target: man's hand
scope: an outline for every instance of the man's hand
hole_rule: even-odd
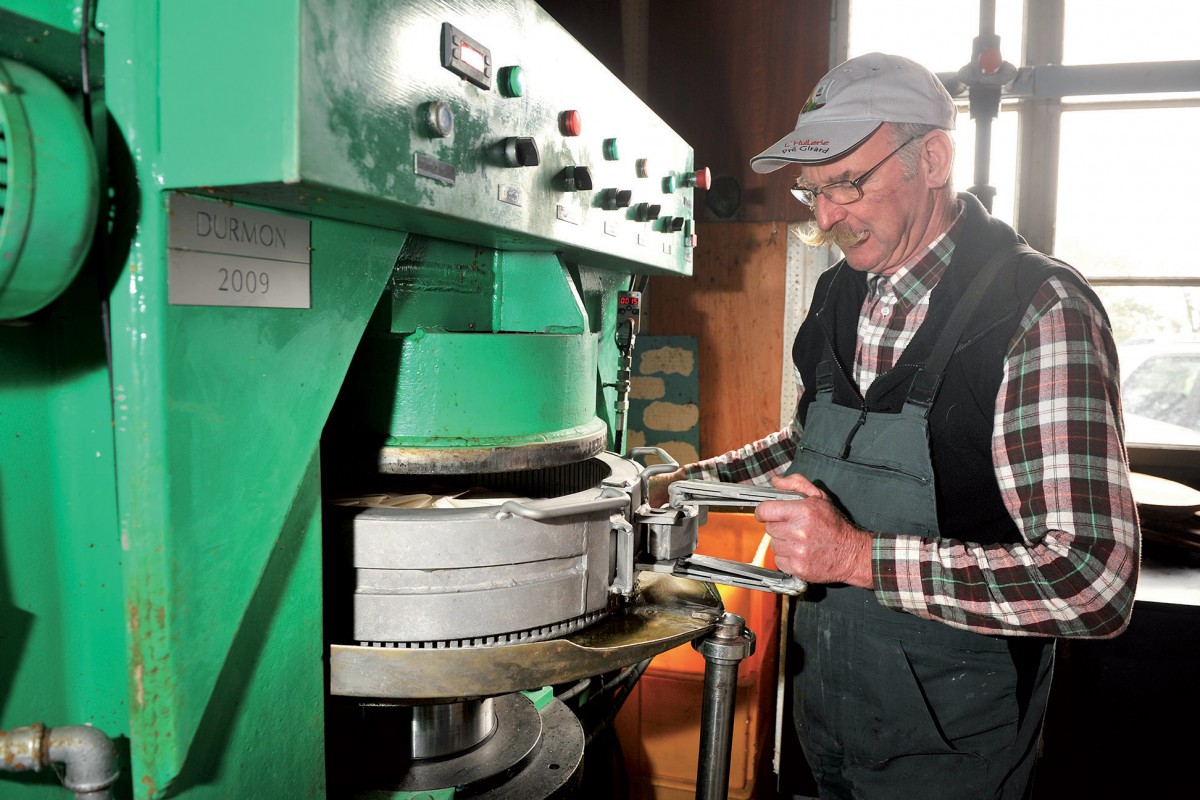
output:
[[[685,476],[682,467],[672,472],[655,475],[647,479],[649,497],[644,500],[651,508],[660,508],[667,505],[669,498],[669,485],[679,480],[683,480]]]
[[[872,541],[869,533],[855,526],[835,507],[826,494],[801,475],[790,475],[771,481],[776,488],[802,493],[808,496],[802,500],[773,500],[760,503],[755,512],[756,519],[765,523],[778,568],[807,582],[820,584],[843,583],[872,589]]]

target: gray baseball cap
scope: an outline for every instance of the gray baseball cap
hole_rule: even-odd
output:
[[[849,60],[834,68],[819,81],[801,110],[794,130],[751,160],[752,170],[761,173],[772,172],[790,163],[817,164],[833,160],[853,150],[886,122],[927,124],[949,130],[954,129],[956,109],[952,98],[936,75],[915,62],[903,57],[871,52]]]

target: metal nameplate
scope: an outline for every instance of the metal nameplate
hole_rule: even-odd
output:
[[[520,207],[525,205],[524,193],[519,188],[500,184],[497,188],[497,199],[501,202]]]
[[[425,155],[418,153],[414,155],[414,171],[418,175],[450,185],[456,184],[457,173],[456,166]]]
[[[582,224],[580,216],[577,212],[573,212],[559,203],[556,207],[556,218],[561,221],[576,225]]]
[[[303,219],[175,193],[169,199],[168,256],[168,298],[171,305],[191,305],[282,308],[311,308],[311,222]]]

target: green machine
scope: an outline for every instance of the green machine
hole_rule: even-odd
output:
[[[208,2],[0,0],[0,797],[29,798],[523,797],[564,795],[579,788],[583,745],[578,721],[548,687],[611,673],[713,630],[722,608],[710,585],[663,574],[695,545],[663,516],[638,517],[648,470],[625,456],[623,407],[642,276],[692,272],[692,187],[706,183],[688,146],[531,1],[215,0]]]

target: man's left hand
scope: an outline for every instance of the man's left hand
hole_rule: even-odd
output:
[[[805,494],[807,499],[765,501],[759,504],[755,513],[756,519],[766,524],[777,568],[808,582],[817,584],[844,583],[872,589],[872,543],[870,534],[852,524],[829,499],[826,494],[801,475],[790,475],[772,480],[776,488]]]

